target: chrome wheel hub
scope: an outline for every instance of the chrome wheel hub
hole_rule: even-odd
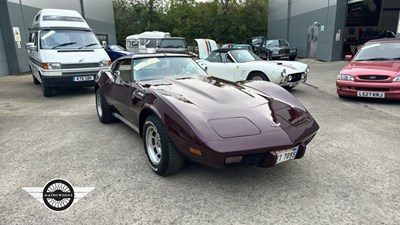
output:
[[[159,134],[153,125],[149,125],[147,128],[146,133],[146,148],[149,158],[154,165],[158,165],[159,164],[161,160],[162,154],[161,140]]]

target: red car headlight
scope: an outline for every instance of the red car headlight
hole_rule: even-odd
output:
[[[394,82],[400,82],[400,76],[398,76],[394,78],[393,81]]]
[[[343,80],[354,81],[354,77],[352,75],[338,74],[337,79],[338,80]]]

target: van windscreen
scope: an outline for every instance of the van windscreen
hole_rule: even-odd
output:
[[[45,21],[62,21],[79,22],[84,22],[82,18],[78,17],[66,16],[60,16],[50,15],[46,15],[48,16],[43,16],[42,20]]]
[[[89,31],[78,30],[58,29],[52,30],[42,30],[40,33],[40,48],[45,49],[89,49],[102,48],[93,32]]]

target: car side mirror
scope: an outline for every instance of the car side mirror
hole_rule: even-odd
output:
[[[345,59],[347,60],[351,60],[352,59],[352,55],[345,55]]]
[[[113,71],[115,72],[113,73],[115,77],[116,77],[120,76],[121,72],[119,70],[115,70],[117,71]]]
[[[109,72],[111,71],[106,71],[108,72],[105,72],[107,76],[111,82],[115,82],[115,79],[113,75],[111,75],[113,74]]]
[[[30,42],[26,43],[26,48],[29,50],[37,50],[37,46],[35,46],[33,42]]]

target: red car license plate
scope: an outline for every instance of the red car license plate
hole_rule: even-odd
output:
[[[383,92],[376,92],[362,91],[358,91],[357,94],[358,97],[362,97],[377,98],[383,98],[385,97],[385,93]]]

